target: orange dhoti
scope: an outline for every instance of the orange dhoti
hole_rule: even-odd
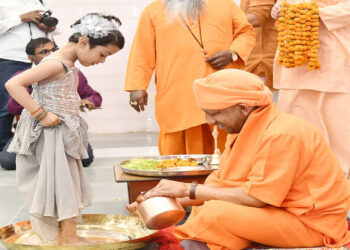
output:
[[[213,125],[203,124],[198,126],[192,127],[185,130],[171,133],[164,133],[160,130],[159,137],[159,143],[158,141],[160,155],[192,154],[210,154],[214,153],[214,140],[212,135],[212,131]],[[227,132],[219,129],[218,141],[218,147],[221,153],[224,151],[227,136]]]
[[[308,227],[296,216],[283,209],[267,206],[263,208],[259,208],[239,205],[229,202],[216,200],[207,202],[199,207],[194,207],[191,215],[184,226],[177,227],[174,231],[175,235],[180,239],[189,239],[206,242],[209,248],[213,250],[236,249],[242,249],[247,247],[253,242],[258,242],[266,245],[278,247],[315,247],[324,245],[322,234]]]
[[[315,126],[321,131],[332,150],[337,157],[345,174],[348,176],[350,167],[350,112],[348,108],[350,105],[350,94],[344,93],[336,93],[307,90],[297,90],[281,89],[279,93],[279,101],[278,106],[283,111],[301,117]]]

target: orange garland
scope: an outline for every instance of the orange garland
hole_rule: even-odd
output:
[[[301,3],[292,5],[284,2],[281,8],[280,16],[278,20],[278,63],[287,68],[297,67],[307,63],[307,68],[310,70],[320,69],[321,63],[318,57],[318,48],[320,47],[319,34],[319,12],[317,3],[313,2],[309,3]]]

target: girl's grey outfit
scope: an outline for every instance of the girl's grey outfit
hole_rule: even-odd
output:
[[[30,214],[30,218],[33,230],[39,234],[45,241],[51,241],[56,239],[58,235],[58,221],[70,218],[79,222],[81,218],[81,210],[85,207],[90,205],[93,196],[93,192],[82,166],[80,158],[87,158],[87,124],[79,115],[80,98],[77,92],[78,80],[77,68],[69,68],[61,62],[65,68],[67,72],[64,76],[52,82],[44,84],[34,84],[32,96],[35,101],[46,110],[56,114],[62,121],[58,126],[49,128],[43,126],[24,109],[19,120],[14,138],[7,151],[17,153],[16,163],[17,167],[16,175],[18,187],[24,199]],[[59,59],[49,58],[42,61]]]

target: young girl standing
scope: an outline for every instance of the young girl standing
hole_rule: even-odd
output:
[[[92,189],[84,172],[80,159],[87,157],[87,125],[79,116],[80,99],[77,90],[78,81],[77,70],[73,64],[78,60],[83,66],[89,66],[105,62],[106,58],[122,49],[124,45],[124,38],[118,28],[121,23],[118,18],[95,13],[91,13],[84,16],[73,25],[74,34],[70,37],[67,45],[47,57],[37,66],[18,75],[7,82],[6,87],[8,91],[16,101],[24,107],[13,141],[9,148],[9,152],[17,153],[17,183],[29,211],[33,230],[41,236],[43,240],[47,242],[57,240],[58,245],[69,245],[82,243],[82,239],[77,236],[76,226],[81,218],[81,210],[85,207],[90,205],[93,195]],[[29,95],[25,88],[33,84],[33,95]]]

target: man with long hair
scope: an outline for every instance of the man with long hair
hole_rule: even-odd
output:
[[[161,155],[178,154],[213,154],[214,145],[210,127],[206,122],[204,113],[196,106],[192,88],[193,81],[197,78],[204,77],[211,73],[224,68],[243,68],[255,41],[255,37],[252,27],[247,21],[244,14],[232,0],[155,0],[146,7],[141,15],[129,57],[125,85],[125,90],[130,92],[130,105],[139,112],[144,110],[148,98],[147,91],[154,69],[155,71],[156,94],[155,105],[156,118],[160,128],[159,139],[159,151]],[[223,131],[219,131],[219,147],[223,150],[227,134]]]

